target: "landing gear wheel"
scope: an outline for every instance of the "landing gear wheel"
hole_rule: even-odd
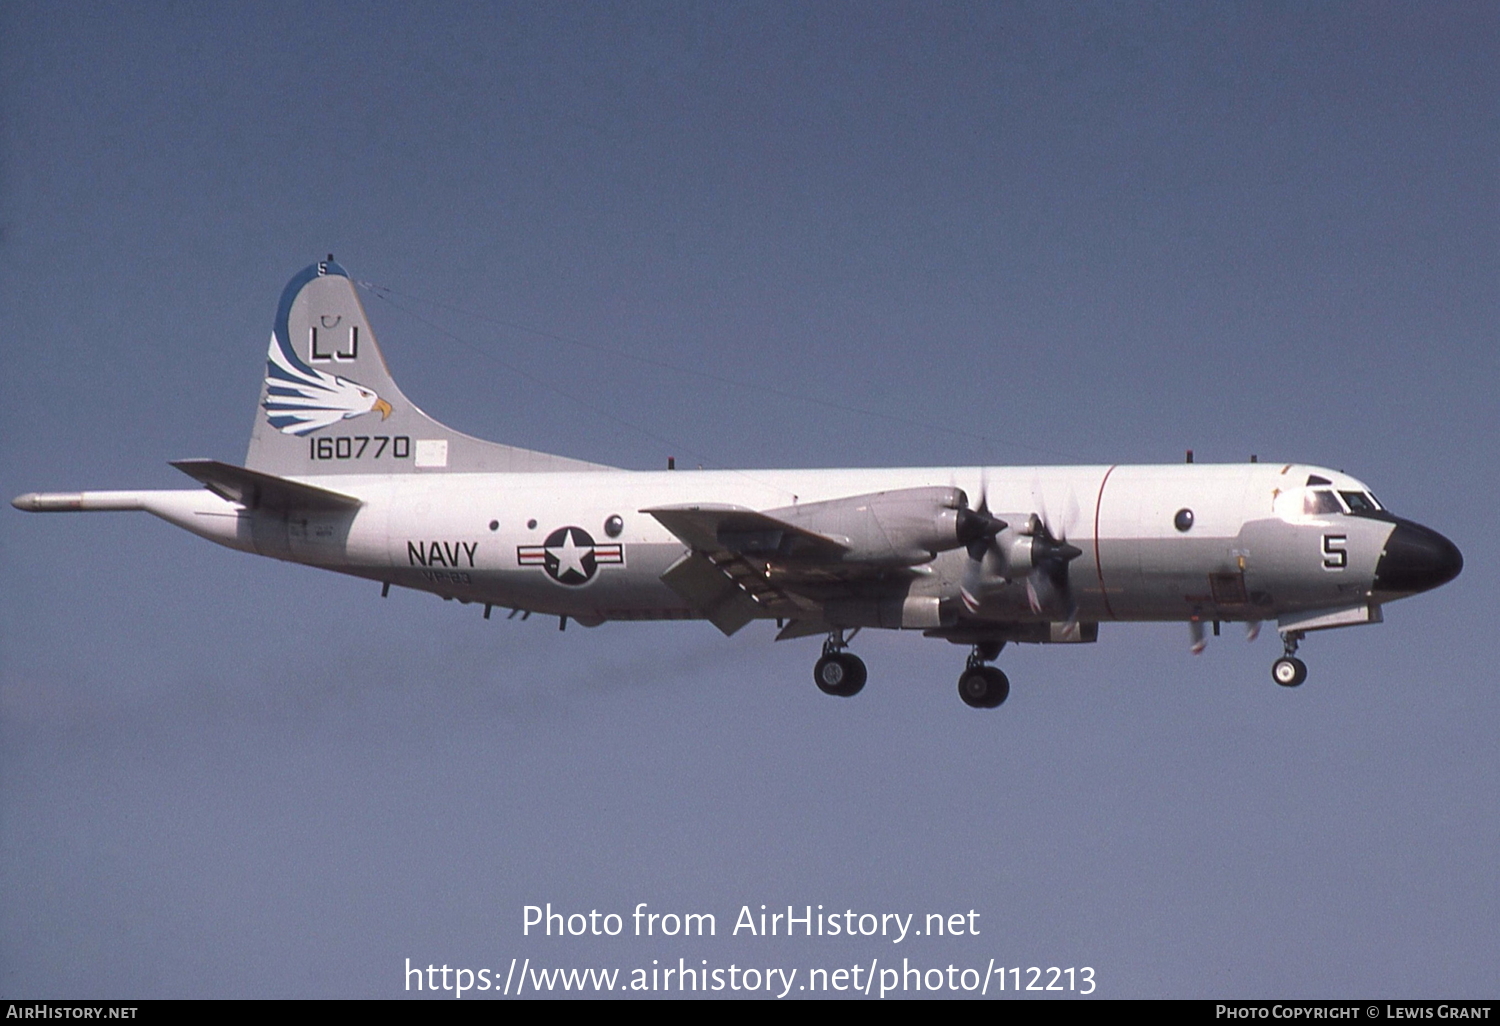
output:
[[[867,679],[866,666],[860,658],[848,652],[835,652],[823,655],[814,666],[814,681],[825,694],[841,697],[851,697],[863,689]]]
[[[996,667],[980,665],[966,670],[959,679],[958,688],[962,700],[972,708],[996,708],[1007,699],[1010,689],[1009,681],[1005,674]]]
[[[1286,656],[1279,659],[1273,664],[1272,673],[1272,679],[1279,685],[1290,688],[1300,686],[1306,679],[1308,671],[1305,662],[1293,656]]]

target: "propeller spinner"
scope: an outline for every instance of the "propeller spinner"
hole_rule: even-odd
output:
[[[967,549],[971,560],[981,560],[993,544],[996,536],[1008,527],[1007,523],[991,515],[988,511],[986,498],[982,495],[978,510],[972,510],[962,506],[957,512],[957,536],[960,543]]]

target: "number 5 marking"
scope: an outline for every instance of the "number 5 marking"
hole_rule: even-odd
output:
[[[1348,561],[1348,554],[1345,548],[1347,541],[1347,536],[1342,534],[1324,534],[1322,543],[1323,559],[1323,567],[1328,570],[1341,570],[1347,567]]]

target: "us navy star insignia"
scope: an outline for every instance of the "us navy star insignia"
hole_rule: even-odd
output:
[[[541,545],[521,545],[517,547],[517,558],[519,566],[540,566],[558,583],[570,586],[580,586],[594,579],[600,565],[624,565],[623,545],[616,543],[596,544],[591,535],[583,528],[570,525],[554,530]]]

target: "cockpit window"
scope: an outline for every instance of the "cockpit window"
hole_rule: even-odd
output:
[[[1305,493],[1303,511],[1305,515],[1341,514],[1343,510],[1333,492],[1321,489]]]
[[[1366,493],[1354,491],[1341,491],[1340,494],[1348,506],[1351,513],[1358,514],[1377,512],[1380,507]]]

